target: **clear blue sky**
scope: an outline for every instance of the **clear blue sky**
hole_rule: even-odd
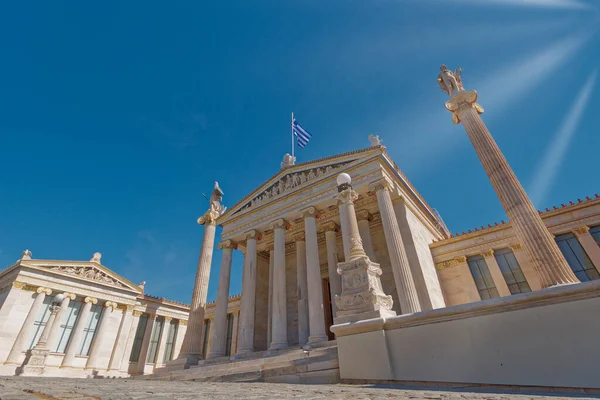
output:
[[[201,2],[106,1],[99,4],[71,2],[5,2],[0,9],[1,62],[0,74],[0,267],[11,265],[27,247],[35,258],[88,260],[96,250],[102,252],[105,266],[137,283],[145,279],[147,293],[189,303],[203,230],[195,221],[208,207],[201,193],[208,193],[217,179],[225,193],[224,204],[232,205],[278,170],[282,155],[289,150],[289,115],[294,110],[300,123],[314,134],[311,143],[297,155],[303,161],[366,147],[368,133],[379,133],[391,156],[432,206],[437,208],[453,233],[506,218],[462,127],[453,125],[436,80],[441,62],[452,68],[462,66],[465,86],[479,91],[486,123],[539,209],[599,192],[600,97],[594,73],[600,62],[599,11],[594,0],[382,0],[365,2],[356,0],[268,0],[258,1]],[[215,251],[208,299],[215,299],[221,254]],[[231,294],[241,291],[241,255],[235,255]]]

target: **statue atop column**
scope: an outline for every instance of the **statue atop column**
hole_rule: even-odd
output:
[[[203,225],[206,223],[214,224],[219,217],[224,214],[227,208],[221,204],[224,192],[220,188],[218,182],[215,182],[214,188],[209,199],[209,210],[202,216],[198,220],[198,224]]]
[[[451,97],[465,90],[463,85],[461,76],[462,70],[460,67],[456,70],[453,71],[448,69],[446,65],[441,65],[440,69],[441,71],[438,75],[437,80],[441,88],[444,93]]]

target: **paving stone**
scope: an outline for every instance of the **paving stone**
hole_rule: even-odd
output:
[[[557,400],[573,398],[583,399],[587,395],[580,393],[571,395],[564,393],[549,393],[545,396],[519,392],[517,387],[514,393],[477,392],[472,389],[436,390],[429,387],[421,389],[410,389],[395,387],[391,385],[301,385],[282,383],[249,383],[169,381],[157,381],[122,379],[84,379],[17,377],[0,377],[0,400],[171,400],[214,399],[218,400],[243,399],[263,400],[272,399],[311,399],[356,400],[363,399],[378,400],[403,399],[426,400],[471,400],[478,399],[501,400],[511,399],[524,400]]]

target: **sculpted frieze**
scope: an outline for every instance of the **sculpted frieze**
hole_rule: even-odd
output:
[[[287,192],[289,192],[299,186],[316,179],[329,174],[335,170],[339,169],[343,166],[352,162],[353,160],[345,162],[321,167],[309,169],[302,171],[288,174],[284,176],[257,196],[238,209],[234,214],[236,214],[242,211],[262,204]]]
[[[110,276],[104,272],[94,267],[90,266],[83,266],[79,267],[71,266],[54,266],[49,268],[51,270],[70,275],[78,276],[78,277],[95,281],[104,283],[123,288],[127,288],[127,286]]]

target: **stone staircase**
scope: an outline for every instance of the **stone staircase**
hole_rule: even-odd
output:
[[[144,375],[135,379],[156,380],[222,382],[267,382],[290,383],[325,384],[339,383],[339,367],[337,353],[337,346],[335,341],[329,341],[317,345],[308,350],[297,347],[274,351],[257,352],[241,357],[201,361],[198,366],[193,366],[185,370],[172,371],[164,370],[151,375]]]

